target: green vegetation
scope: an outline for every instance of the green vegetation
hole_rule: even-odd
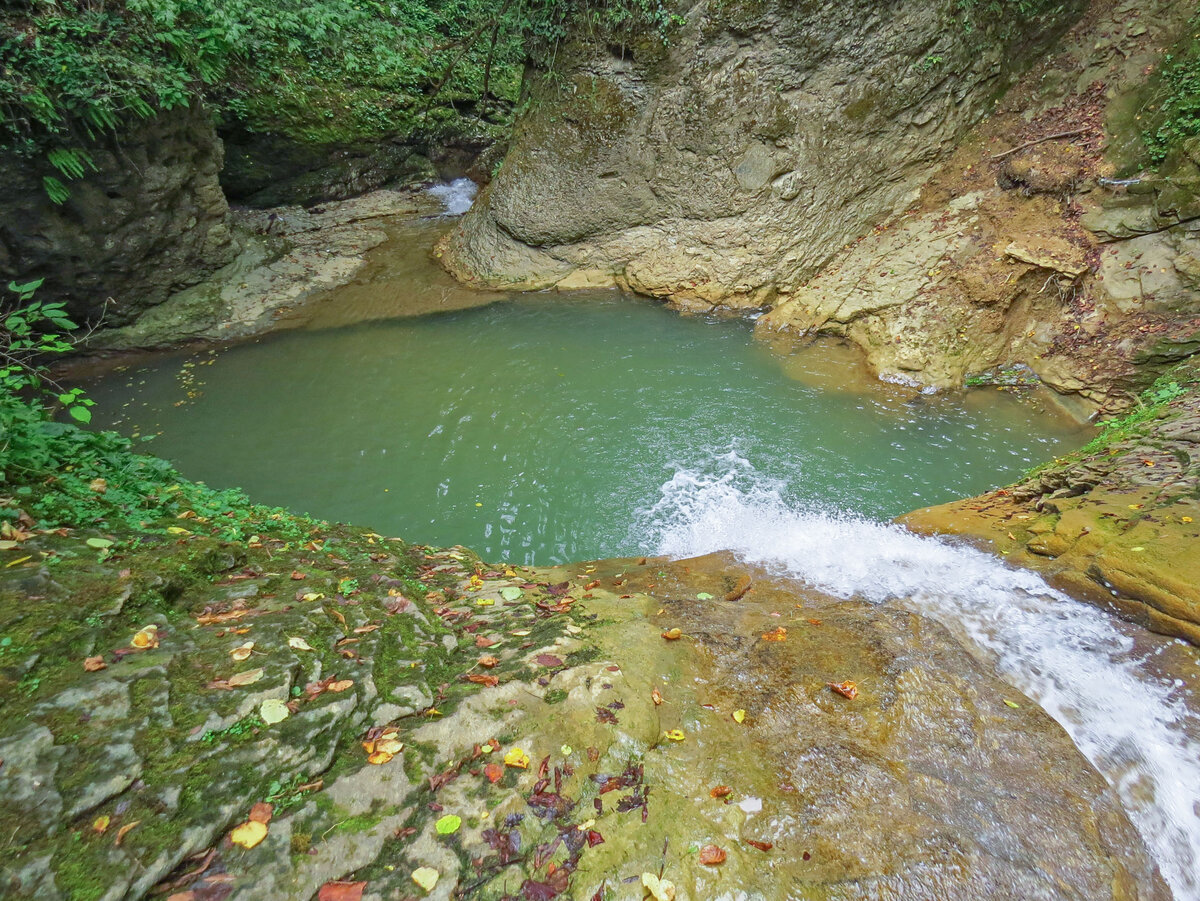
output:
[[[1186,35],[1164,59],[1158,90],[1147,105],[1153,111],[1152,123],[1143,135],[1152,161],[1156,163],[1162,162],[1173,149],[1189,138],[1200,134],[1200,12],[1189,23]]]
[[[46,191],[59,203],[69,195],[64,181],[83,176],[93,164],[86,148],[100,136],[114,134],[156,113],[204,101],[228,122],[316,143],[436,130],[457,116],[456,102],[476,104],[479,112],[500,112],[515,101],[526,57],[550,61],[572,27],[614,34],[649,28],[663,35],[675,19],[660,0],[320,0],[110,0],[16,0],[0,14],[0,148],[30,156],[44,154],[58,174],[45,177]]]
[[[38,517],[43,526],[97,526],[153,534],[205,533],[227,540],[243,540],[264,528],[297,542],[306,537],[315,524],[277,508],[254,505],[240,491],[219,491],[182,479],[167,461],[135,453],[129,440],[113,432],[90,432],[54,418],[61,408],[78,421],[88,422],[92,403],[79,388],[63,389],[48,376],[45,361],[74,347],[63,334],[74,327],[59,304],[41,304],[34,299],[35,283],[9,286],[21,306],[0,312],[0,493],[12,496],[0,499],[0,522],[12,527],[19,507]],[[112,542],[93,538],[93,546],[104,555]]]

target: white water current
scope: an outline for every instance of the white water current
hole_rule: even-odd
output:
[[[457,216],[466,213],[472,205],[479,188],[471,179],[463,177],[450,182],[433,185],[427,189],[428,193],[439,199],[443,205],[445,216]]]
[[[790,504],[781,486],[759,476],[750,462],[732,451],[715,457],[704,472],[682,466],[662,488],[660,500],[640,517],[655,551],[678,559],[728,549],[744,561],[793,578],[836,597],[892,603],[939,621],[993,666],[999,676],[1031,698],[1064,727],[1077,746],[1115,790],[1179,901],[1200,901],[1200,717],[1183,703],[1187,685],[1156,673],[1155,658],[1173,642],[1152,636],[1135,644],[1136,629],[1091,606],[1081,604],[1052,589],[1036,574],[1010,567],[994,556],[942,539],[922,537],[897,526]]]

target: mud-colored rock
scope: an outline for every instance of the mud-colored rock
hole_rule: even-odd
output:
[[[493,183],[445,244],[444,261],[452,271],[474,284],[526,288],[548,288],[579,270],[606,274],[612,283],[683,303],[759,308],[800,287],[842,247],[912,200],[915,190],[1008,85],[1082,10],[1081,3],[1047,4],[1030,17],[1006,19],[1006,27],[963,27],[961,3],[693,3],[667,48],[649,37],[630,52],[601,43],[576,42],[557,59],[571,61],[552,77],[533,79],[531,111],[518,123],[511,150]]]

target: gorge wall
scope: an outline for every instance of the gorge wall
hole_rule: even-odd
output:
[[[38,295],[42,301],[64,300],[79,323],[103,316],[109,325],[123,324],[178,290],[196,282],[234,257],[235,248],[228,222],[228,207],[218,179],[224,152],[207,111],[199,105],[164,113],[141,124],[135,131],[88,148],[95,169],[69,183],[70,197],[59,206],[52,202],[43,186],[42,176],[56,174],[46,162],[36,166],[21,157],[0,160],[0,281],[45,279]]]
[[[646,294],[731,307],[760,307],[805,283],[844,245],[913,199],[913,191],[1014,80],[1082,12],[1083,2],[1040,3],[1034,16],[976,20],[960,0],[936,2],[709,2],[694,3],[668,48],[650,37],[632,47],[580,42],[559,55],[574,60],[553,77],[531,78],[531,112],[519,122],[509,155],[489,190],[442,249],[449,269],[469,281],[516,288],[575,287],[614,283]]]

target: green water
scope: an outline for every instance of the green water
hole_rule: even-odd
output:
[[[885,519],[914,508],[980,492],[1083,440],[1077,428],[998,391],[928,398],[866,380],[838,348],[818,347],[781,357],[754,340],[749,323],[689,320],[653,304],[608,293],[584,297],[530,296],[468,311],[319,330],[291,331],[225,350],[161,357],[92,382],[99,424],[137,435],[157,435],[144,448],[174,461],[185,475],[218,486],[241,486],[257,501],[362,524],[420,543],[468,545],[489,560],[542,563],[653,551],[648,511],[672,477],[734,475],[773,485],[794,504]]]

